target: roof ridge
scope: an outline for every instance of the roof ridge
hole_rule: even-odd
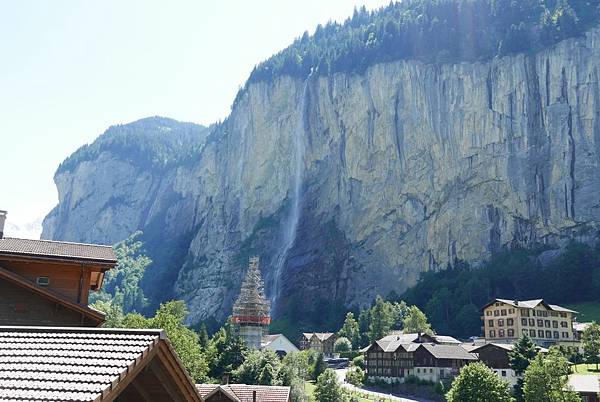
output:
[[[0,240],[5,239],[19,240],[32,241],[50,243],[62,244],[66,244],[86,246],[99,247],[108,248],[112,248],[112,246],[110,245],[101,244],[87,243],[72,242],[66,241],[51,240],[43,239],[30,239],[5,236],[4,237],[0,239]]]
[[[63,333],[94,333],[117,334],[144,335],[154,335],[158,336],[162,339],[166,339],[166,332],[162,329],[142,329],[120,328],[81,327],[64,327],[42,326],[0,326],[0,333],[5,332],[18,332]]]

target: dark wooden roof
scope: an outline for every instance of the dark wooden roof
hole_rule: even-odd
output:
[[[5,237],[0,239],[0,256],[16,256],[79,261],[84,262],[91,262],[110,265],[115,265],[117,261],[112,246],[86,244],[41,240],[22,239],[16,238]]]
[[[84,315],[99,326],[105,321],[105,314],[102,312],[80,304],[70,301],[60,294],[49,289],[38,285],[35,283],[9,270],[0,267],[0,278],[29,291],[61,305]]]
[[[162,330],[129,330],[85,328],[23,327],[0,327],[0,401],[64,401],[113,401],[155,356],[159,356],[159,350],[167,350],[178,370],[178,379],[186,383],[189,397],[185,400],[201,401],[200,395],[171,348]]]

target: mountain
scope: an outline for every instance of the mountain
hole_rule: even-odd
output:
[[[373,13],[359,11],[343,24],[328,24],[258,66],[236,98],[228,119],[208,129],[157,117],[111,128],[93,144],[79,150],[60,166],[55,176],[60,202],[45,220],[42,238],[108,243],[120,241],[136,230],[142,230],[149,254],[155,262],[143,281],[144,290],[154,304],[172,297],[185,299],[191,309],[190,323],[212,318],[220,320],[229,315],[250,256],[258,255],[267,291],[277,315],[319,323],[345,307],[369,304],[377,294],[401,293],[416,282],[422,272],[443,269],[459,260],[479,264],[504,249],[536,247],[561,248],[569,238],[584,241],[594,238],[600,222],[600,85],[600,29],[586,25],[599,14],[595,5],[581,1],[542,2],[420,0],[398,3]],[[455,34],[455,42],[478,43],[476,52],[464,44],[447,53],[432,39]],[[391,51],[409,38],[417,39],[424,50],[431,41],[431,52]],[[385,39],[389,20],[396,24]],[[520,52],[523,42],[535,51]],[[480,15],[491,20],[483,25]]]

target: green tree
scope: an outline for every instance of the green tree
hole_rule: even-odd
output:
[[[515,395],[518,401],[523,400],[523,380],[522,376],[532,361],[538,353],[535,345],[527,335],[522,336],[508,354],[510,367],[512,368],[519,377],[515,386]]]
[[[247,349],[243,340],[235,334],[230,324],[227,323],[217,331],[210,340],[209,345],[206,349],[207,358],[209,362],[210,374],[212,378],[218,379],[222,378],[225,373],[231,373],[241,365],[244,361],[244,356]]]
[[[370,309],[362,309],[359,314],[358,322],[359,324],[360,335],[361,341],[360,339],[360,344],[357,348],[364,347],[370,343],[369,333],[370,317]]]
[[[315,380],[327,369],[326,363],[325,362],[323,353],[319,353],[314,363],[314,365],[312,371],[312,375]]]
[[[314,393],[317,402],[345,402],[347,399],[338,380],[337,375],[333,369],[326,369],[323,373],[318,376]]]
[[[584,354],[587,364],[596,364],[596,370],[598,370],[598,365],[600,361],[600,324],[593,322],[584,330],[582,337]]]
[[[117,266],[106,273],[104,278],[102,290],[95,292],[90,295],[90,303],[100,300],[106,301],[112,299],[115,304],[120,305],[122,312],[127,313],[133,311],[142,311],[147,307],[148,303],[147,299],[140,285],[141,280],[152,261],[149,257],[145,255],[143,249],[144,243],[138,239],[142,236],[142,232],[137,231],[123,241],[118,243],[114,247],[114,251],[118,262]]]
[[[376,298],[374,306],[370,309],[369,337],[369,341],[372,342],[377,340],[389,334],[394,324],[395,312],[391,304],[392,303],[385,302],[382,297],[378,295]]]
[[[460,373],[453,382],[449,391],[446,395],[447,402],[510,402],[515,400],[510,396],[509,384],[501,379],[490,369],[484,364],[480,362],[476,362],[466,365],[460,372]]]
[[[301,352],[293,352],[284,356],[278,375],[278,382],[282,385],[291,387],[292,400],[295,402],[305,402],[308,398],[305,391],[305,381],[309,379],[309,357],[310,353],[306,350]]]
[[[143,329],[154,328],[162,328],[166,333],[168,338],[184,366],[188,371],[193,379],[198,382],[206,382],[208,379],[208,367],[207,360],[200,347],[198,340],[198,335],[193,331],[184,325],[184,321],[188,313],[184,301],[171,301],[161,305],[153,318],[146,318],[138,313],[130,313],[124,316],[118,323],[118,327]]]
[[[198,332],[200,345],[203,349],[207,347],[209,343],[210,339],[208,335],[207,326],[203,323],[200,328]]]
[[[580,399],[576,393],[568,389],[569,362],[556,349],[552,348],[544,357],[540,352],[531,362],[525,373],[523,390],[524,400],[527,402],[580,402]]]
[[[350,351],[352,349],[352,345],[350,341],[346,338],[344,337],[339,337],[335,342],[334,347],[334,351],[337,353],[341,353]]]
[[[193,379],[197,382],[205,382],[208,378],[208,365],[199,343],[198,335],[188,327],[183,324],[188,312],[184,301],[171,301],[166,303],[161,304],[154,317],[148,320],[149,327],[154,328],[162,328],[166,333],[173,347],[177,353],[183,364],[188,370]]]
[[[403,326],[403,333],[422,333],[433,334],[433,331],[424,313],[416,306],[410,306],[408,309],[408,313],[404,319]]]
[[[360,331],[358,322],[354,319],[354,315],[352,312],[348,312],[345,319],[344,323],[337,335],[341,338],[342,337],[349,339],[354,349],[358,348],[360,345]]]
[[[257,385],[276,385],[276,378],[281,365],[279,358],[276,353],[270,350],[265,350],[261,351],[255,350],[246,352],[244,361],[237,369],[233,371],[233,377],[236,382],[241,383]]]

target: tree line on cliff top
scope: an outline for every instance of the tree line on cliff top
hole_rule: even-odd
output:
[[[291,45],[255,67],[247,82],[269,81],[281,75],[305,78],[312,72],[322,75],[340,72],[362,72],[368,67],[377,63],[411,59],[427,62],[449,62],[481,60],[515,53],[535,51],[552,45],[564,39],[579,35],[599,20],[600,8],[597,1],[575,0],[404,0],[370,12],[363,7],[355,10],[352,16],[342,23],[330,22],[324,25],[318,25],[313,35],[306,32]]]

